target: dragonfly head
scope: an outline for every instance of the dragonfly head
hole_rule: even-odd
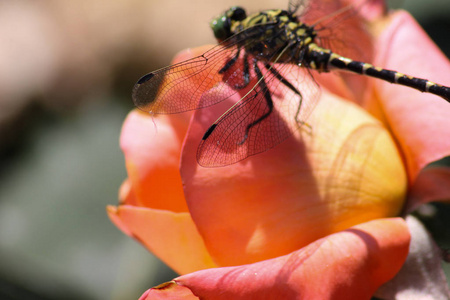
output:
[[[231,30],[233,22],[240,21],[244,20],[247,16],[245,11],[243,8],[236,6],[232,7],[223,14],[214,19],[210,24],[210,28],[211,27],[217,40],[220,42],[230,37],[234,34]]]

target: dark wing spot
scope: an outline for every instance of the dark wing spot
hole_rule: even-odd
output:
[[[140,78],[137,82],[137,84],[141,84],[146,82],[151,79],[154,75],[154,73],[151,73],[147,74]]]
[[[205,133],[202,139],[202,140],[206,140],[211,134],[214,130],[216,128],[217,124],[212,124],[214,125],[211,125],[207,131]]]

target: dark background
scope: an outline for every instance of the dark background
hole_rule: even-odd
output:
[[[252,11],[270,8],[287,7],[287,1],[209,1],[205,0],[185,1],[120,0],[40,1],[0,1],[0,299],[136,299],[149,287],[171,279],[176,275],[155,258],[140,245],[119,231],[108,219],[105,210],[106,204],[117,204],[117,191],[126,174],[123,157],[118,143],[122,122],[133,107],[130,96],[130,91],[135,81],[145,73],[168,64],[173,56],[180,50],[214,42],[208,23],[212,18],[232,5],[238,4]],[[450,52],[449,0],[406,0],[394,2],[413,14],[448,57]],[[436,228],[450,228],[447,206],[441,204],[436,212],[439,216]],[[448,232],[436,232],[442,243],[449,240]]]

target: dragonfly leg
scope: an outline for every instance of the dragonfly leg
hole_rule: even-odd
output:
[[[261,89],[261,93],[263,94],[266,101],[269,110],[260,117],[251,123],[247,125],[245,132],[244,138],[237,144],[241,145],[247,140],[250,129],[254,126],[258,124],[268,117],[272,112],[273,110],[273,103],[271,95],[269,90],[264,79],[261,71],[257,64],[258,60],[254,59],[253,62],[255,72],[259,83],[258,84]]]
[[[244,88],[247,87],[250,82],[250,73],[248,59],[248,55],[249,54],[245,53],[243,58],[244,62],[244,68],[243,73],[244,83],[240,85],[239,84],[235,84],[234,87],[234,89],[239,90]]]
[[[248,55],[245,51],[243,59],[244,66],[243,73],[244,84],[235,84],[233,88],[237,90],[243,89],[243,88],[247,87],[250,81],[250,73],[248,59]],[[220,69],[218,73],[222,74],[229,70],[236,62],[240,55],[241,48],[239,46],[238,49],[235,55],[228,61],[227,62],[222,69]]]
[[[303,97],[300,91],[296,88],[285,78],[272,66],[269,64],[265,64],[265,68],[275,76],[279,81],[296,94],[299,98],[299,104],[298,104],[295,116],[295,121],[301,126],[305,125],[306,126],[311,130],[311,126],[307,123],[299,119],[303,98]]]
[[[218,73],[221,74],[225,73],[227,71],[235,64],[237,60],[240,55],[241,48],[239,47],[238,46],[236,54],[228,61],[226,63],[219,71]]]

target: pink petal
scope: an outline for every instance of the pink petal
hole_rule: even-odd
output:
[[[410,182],[414,181],[419,171],[431,162],[450,155],[450,139],[445,137],[450,137],[450,104],[438,96],[422,93],[412,89],[376,80],[375,84],[376,88],[375,92],[380,102],[380,107],[370,109],[376,114],[384,114],[379,118],[385,118],[401,148],[407,167]],[[418,77],[426,78],[441,84],[450,85],[450,62],[435,45],[410,15],[405,12],[399,12],[392,16],[390,24],[380,37],[377,43],[379,47],[377,54],[376,65]]]
[[[411,299],[450,299],[450,293],[446,277],[442,268],[442,250],[438,248],[433,239],[424,226],[414,217],[408,216],[406,220],[411,236],[411,241],[409,249],[409,253],[405,263],[395,277],[380,288],[375,295],[382,299],[410,300]]]
[[[450,198],[450,168],[441,166],[430,166],[422,170],[419,174],[410,190],[409,200],[408,198],[407,207],[403,210],[408,213],[411,212],[421,204],[437,201],[448,201]]]
[[[359,225],[347,230],[319,240],[302,249],[285,256],[249,265],[204,270],[179,277],[174,280],[179,286],[188,287],[192,293],[201,299],[351,299],[369,299],[379,286],[393,277],[400,269],[407,256],[410,237],[407,226],[402,219],[381,219]],[[154,294],[162,295],[165,291],[156,288],[146,292],[146,296],[140,299],[151,299]],[[166,295],[170,298],[170,290]]]
[[[199,299],[192,292],[189,288],[179,285],[175,281],[171,281],[162,284],[152,289],[146,291],[138,300],[157,300],[161,299],[168,300],[183,300]]]

